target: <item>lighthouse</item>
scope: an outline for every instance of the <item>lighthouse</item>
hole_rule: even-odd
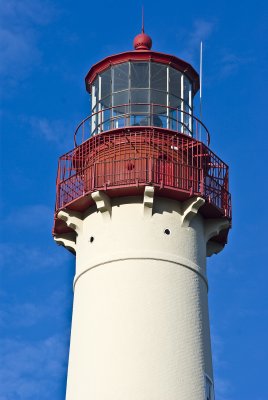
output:
[[[199,89],[199,75],[190,64],[177,57],[152,50],[152,39],[143,31],[135,37],[133,50],[109,56],[92,66],[85,78],[86,88],[91,97],[91,113],[79,124],[74,135],[74,148],[59,158],[56,186],[56,203],[53,233],[55,241],[76,255],[73,310],[66,396],[68,400],[214,400],[214,388],[208,305],[208,282],[206,268],[206,258],[220,252],[226,244],[231,221],[231,204],[228,186],[228,166],[210,149],[210,133],[202,121],[194,115],[193,100]]]

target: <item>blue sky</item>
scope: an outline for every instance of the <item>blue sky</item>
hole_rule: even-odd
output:
[[[53,242],[51,232],[55,194],[55,181],[58,156],[73,148],[73,132],[76,126],[89,112],[89,99],[84,86],[84,77],[91,65],[107,55],[131,49],[134,36],[140,31],[140,2],[106,1],[100,2],[29,0],[0,0],[1,8],[0,40],[1,58],[0,72],[1,80],[1,240],[0,380],[0,400],[64,399],[71,316],[74,257]],[[211,132],[211,148],[230,165],[233,206],[233,227],[226,250],[208,260],[210,290],[209,297],[216,393],[216,400],[266,400],[268,396],[267,373],[268,346],[267,253],[267,129],[268,7],[266,1],[230,1],[218,2],[194,0],[189,4],[172,0],[165,2],[143,1],[145,8],[145,29],[152,37],[154,50],[173,54],[190,62],[198,69],[200,39],[204,42],[203,120]]]

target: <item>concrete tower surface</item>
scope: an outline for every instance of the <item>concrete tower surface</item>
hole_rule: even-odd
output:
[[[214,400],[214,392],[208,309],[208,287],[205,258],[221,251],[226,243],[231,219],[231,206],[228,188],[228,167],[209,147],[210,138],[208,130],[193,112],[193,98],[199,89],[199,76],[192,66],[177,57],[151,50],[152,39],[143,32],[134,39],[134,50],[110,56],[94,65],[86,76],[86,87],[91,96],[91,115],[81,122],[75,132],[75,147],[59,159],[54,235],[56,242],[76,254],[76,271],[74,281],[74,299],[66,399],[74,400]]]

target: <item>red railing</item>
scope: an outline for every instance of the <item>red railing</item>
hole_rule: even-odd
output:
[[[127,188],[137,188],[147,185],[152,185],[161,190],[167,189],[171,193],[178,194],[177,198],[185,198],[195,195],[199,195],[203,197],[223,214],[231,219],[231,201],[228,189],[228,166],[211,151],[206,145],[187,136],[173,133],[164,129],[149,127],[134,127],[127,129],[119,129],[94,136],[60,158],[59,163],[57,183],[57,190],[56,211],[72,204],[86,195],[96,190],[113,190]]]
[[[84,119],[77,127],[74,134],[74,142],[75,146],[81,144],[93,135],[108,131],[112,129],[133,126],[154,126],[159,128],[163,128],[187,135],[208,145],[210,144],[210,135],[208,130],[202,122],[190,112],[176,108],[170,107],[165,105],[148,103],[128,103],[114,106],[97,111]]]

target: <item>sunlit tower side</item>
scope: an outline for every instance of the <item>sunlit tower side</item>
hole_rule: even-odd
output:
[[[66,399],[71,400],[149,400],[214,400],[214,391],[208,308],[208,285],[205,258],[221,251],[226,243],[231,220],[231,204],[228,189],[228,166],[209,148],[210,138],[208,130],[193,112],[193,99],[199,88],[199,76],[190,64],[176,57],[151,50],[152,39],[143,32],[134,39],[134,50],[110,56],[95,64],[86,75],[86,87],[91,96],[91,115],[81,122],[75,132],[75,148],[59,158],[54,234],[55,241],[76,254],[76,271],[74,281],[74,299]]]

